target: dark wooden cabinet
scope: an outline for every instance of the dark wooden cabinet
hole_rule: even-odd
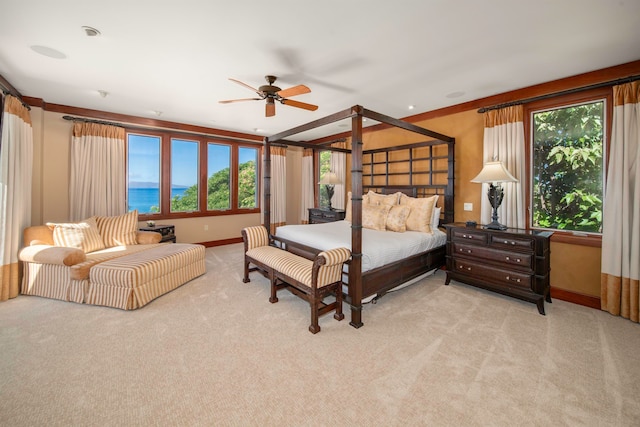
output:
[[[344,220],[345,216],[345,210],[334,209],[330,210],[325,208],[309,208],[309,224],[324,223],[337,221]]]
[[[166,242],[171,242],[176,243],[175,226],[173,225],[156,225],[152,227],[150,226],[140,227],[139,230],[142,231],[152,231],[162,234],[161,243]]]
[[[544,300],[551,302],[549,277],[550,269],[550,246],[549,239],[553,232],[509,228],[505,231],[484,229],[480,226],[468,227],[463,223],[444,224],[447,232],[446,257],[447,273],[446,286],[453,280],[490,290],[536,304],[540,314],[544,314]]]

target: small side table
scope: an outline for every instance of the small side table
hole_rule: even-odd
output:
[[[150,231],[160,233],[162,237],[160,242],[171,242],[176,243],[175,229],[174,225],[159,224],[152,227],[148,226],[140,227],[139,230],[142,231]]]

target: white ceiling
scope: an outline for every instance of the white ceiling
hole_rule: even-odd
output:
[[[569,76],[640,59],[640,0],[456,0],[271,0],[200,0],[104,0],[0,0],[0,74],[25,96],[41,98],[46,102],[249,133],[273,134],[357,105],[399,118]],[[256,88],[264,83],[265,74],[278,75],[277,85],[283,89],[303,83],[313,91],[291,99],[320,106],[313,112],[278,104],[276,117],[264,118],[264,100],[221,105],[218,100],[254,97],[254,93],[227,79],[236,78]],[[46,57],[30,49],[33,45],[49,47],[66,55],[65,60]],[[336,123],[304,137],[308,139],[345,131]],[[91,26],[101,31],[100,37],[87,37],[81,26]],[[109,92],[103,99],[97,91]]]

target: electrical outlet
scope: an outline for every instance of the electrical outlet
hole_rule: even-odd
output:
[[[473,203],[464,203],[464,211],[473,211]]]
[[[207,231],[208,231],[209,228],[207,224],[204,225],[204,230]]]

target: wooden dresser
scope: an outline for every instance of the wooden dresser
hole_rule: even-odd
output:
[[[325,208],[309,208],[309,223],[311,224],[331,222],[337,221],[344,220],[345,216],[345,210],[335,209],[330,210]]]
[[[509,228],[505,231],[484,229],[480,226],[468,227],[463,223],[444,224],[447,232],[446,257],[447,276],[445,285],[454,280],[524,300],[536,304],[540,314],[544,314],[544,300],[551,302],[549,277],[550,269],[550,246],[549,239],[553,232]]]

